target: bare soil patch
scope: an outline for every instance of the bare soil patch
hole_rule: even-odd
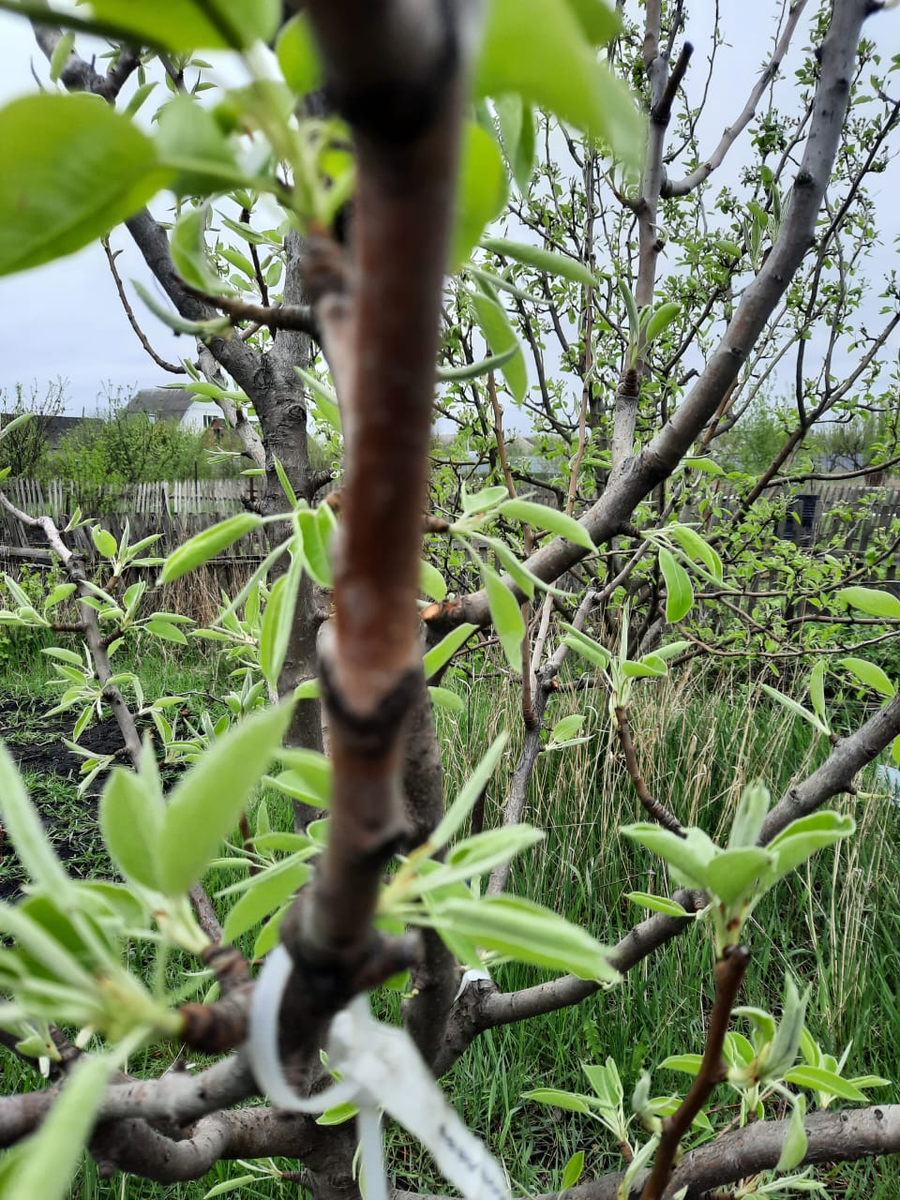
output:
[[[95,780],[88,792],[78,795],[81,760],[63,741],[71,736],[74,719],[71,713],[48,717],[49,706],[17,697],[0,701],[0,736],[20,770],[57,854],[74,878],[113,876],[113,872],[99,833],[97,787],[102,780]],[[25,876],[14,850],[0,826],[0,899],[14,899],[20,892]],[[107,719],[94,724],[82,734],[79,744],[97,753],[123,755],[125,744],[114,720]]]

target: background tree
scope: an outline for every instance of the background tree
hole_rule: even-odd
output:
[[[56,449],[47,459],[48,474],[86,484],[119,483],[123,484],[215,476],[217,472],[209,461],[207,440],[201,432],[180,427],[176,420],[153,420],[146,412],[128,413],[122,405],[113,401],[104,415],[89,424],[84,423],[62,437]]]
[[[896,318],[890,317],[837,387],[830,366],[848,320],[849,287],[826,288],[831,263],[842,258],[826,195],[836,163],[844,218],[893,120],[859,121],[861,151],[846,137],[863,22],[877,10],[861,0],[837,0],[817,14],[803,101],[781,168],[760,178],[744,249],[683,237],[691,271],[657,288],[661,210],[678,232],[677,198],[693,196],[751,118],[766,81],[716,152],[681,181],[666,181],[666,134],[691,52],[679,47],[684,8],[648,4],[640,28],[598,6],[558,2],[548,23],[499,1],[490,7],[472,71],[479,123],[466,126],[455,233],[452,218],[467,52],[476,41],[468,9],[307,5],[328,91],[353,132],[355,188],[349,252],[324,233],[352,185],[344,129],[316,118],[298,134],[254,57],[256,40],[274,36],[279,10],[185,3],[159,14],[104,0],[87,19],[11,3],[37,21],[58,77],[110,100],[140,65],[135,40],[154,50],[177,91],[184,81],[182,56],[199,44],[242,49],[252,82],[209,115],[186,96],[160,120],[159,142],[147,143],[93,100],[49,96],[0,114],[21,168],[7,188],[0,268],[22,268],[72,246],[71,207],[82,202],[78,174],[64,169],[82,121],[98,154],[134,152],[129,210],[168,182],[184,203],[171,237],[145,212],[127,223],[179,313],[180,328],[201,336],[236,388],[199,354],[202,373],[237,422],[251,402],[264,424],[265,510],[228,522],[171,555],[163,576],[170,580],[264,520],[285,527],[285,572],[272,586],[265,609],[247,591],[242,627],[229,603],[214,636],[255,644],[264,681],[283,690],[293,644],[312,647],[311,586],[334,584],[335,627],[323,635],[318,674],[331,729],[331,828],[314,877],[296,902],[279,890],[281,945],[254,989],[240,957],[217,948],[215,923],[199,933],[183,899],[231,829],[290,720],[287,706],[264,711],[217,735],[167,803],[120,688],[135,682],[110,673],[103,619],[125,632],[141,618],[97,592],[50,523],[40,524],[67,568],[98,677],[91,701],[111,703],[137,770],[112,775],[100,811],[112,853],[163,943],[203,956],[218,974],[221,1002],[175,1006],[158,961],[153,993],[114,964],[108,943],[125,929],[117,891],[98,909],[62,878],[9,767],[5,817],[35,879],[35,894],[3,915],[23,950],[6,952],[12,1023],[38,1021],[19,1049],[41,1049],[69,1079],[37,1138],[4,1164],[9,1186],[58,1195],[84,1138],[103,1163],[165,1181],[197,1177],[218,1159],[287,1153],[305,1162],[304,1181],[318,1197],[356,1194],[352,1127],[317,1124],[281,1072],[307,1097],[322,1078],[320,1051],[330,1018],[358,994],[413,966],[405,1023],[428,1068],[399,1034],[371,1028],[356,1002],[343,1014],[329,1052],[345,1079],[321,1102],[358,1104],[368,1183],[379,1177],[374,1115],[381,1103],[427,1143],[444,1172],[469,1195],[502,1194],[506,1184],[423,1081],[453,1064],[487,1029],[576,1005],[692,925],[701,904],[713,929],[715,995],[693,1086],[670,1102],[639,1082],[631,1106],[647,1138],[625,1136],[630,1168],[579,1186],[581,1196],[698,1194],[776,1166],[895,1151],[900,1119],[895,1105],[816,1115],[804,1128],[804,1089],[847,1097],[839,1063],[806,1047],[807,1071],[795,1073],[807,1002],[789,980],[779,1021],[754,1009],[754,1042],[727,1029],[751,954],[739,936],[761,895],[814,851],[850,834],[851,818],[818,810],[900,733],[897,697],[845,739],[832,734],[819,671],[806,715],[835,745],[822,763],[769,810],[765,789],[748,787],[733,817],[728,847],[718,846],[648,790],[629,715],[634,679],[661,674],[687,647],[667,626],[689,627],[694,575],[713,587],[703,601],[727,609],[725,572],[743,569],[726,536],[721,553],[675,514],[715,432],[769,368],[763,350],[784,328],[798,366],[797,423],[731,518],[736,531],[818,418],[873,374]],[[673,897],[638,897],[659,911],[609,950],[541,908],[504,896],[510,859],[537,842],[521,819],[548,707],[570,650],[591,663],[639,803],[653,821],[629,827],[628,836],[669,863]],[[445,813],[439,759],[424,691],[415,611],[420,579],[436,601],[421,612],[435,643],[424,669],[432,677],[475,630],[494,625],[509,671],[522,674],[522,745],[499,826],[455,842],[503,749],[496,743]],[[462,517],[426,517],[427,529],[456,539],[482,586],[454,597],[419,561],[442,282],[450,245],[463,274],[446,343],[469,361],[444,380],[472,400],[471,436],[492,433],[502,484],[459,494]],[[257,302],[225,289],[206,241],[210,212],[184,198],[230,190],[249,217],[257,206],[232,141],[249,129],[273,150],[251,187],[276,197],[308,236],[305,266],[282,305]],[[469,262],[470,248],[501,205],[502,171],[488,96],[510,166],[528,174],[532,103],[588,133],[587,150],[554,128],[588,178],[571,205],[582,250],[567,257],[552,220],[570,218],[552,172],[540,229],[557,253],[488,239],[503,274]],[[558,511],[519,498],[504,452],[497,374],[521,397],[528,379],[501,297],[508,297],[538,375],[540,419],[573,451]],[[309,510],[308,444],[291,430],[301,414],[296,368],[346,440],[339,551],[328,566],[334,505]],[[148,1032],[229,1056],[202,1072],[133,1083],[111,1075]],[[618,179],[597,144],[626,155],[637,143],[633,110],[593,50],[614,36],[613,61],[647,84],[650,127],[639,190]],[[523,282],[548,301],[549,328],[582,374],[576,411],[567,420]],[[677,1163],[679,1146],[720,1082],[737,1092],[738,1126]],[[480,949],[571,973],[507,994],[482,976]],[[299,96],[316,80],[305,21],[294,18],[277,44],[282,72]],[[121,46],[104,77],[47,26],[86,24]],[[55,227],[24,204],[34,165],[63,154],[54,190],[67,219]],[[35,1129],[57,1097],[54,1089],[2,1103],[8,1145]],[[832,579],[829,598],[888,625],[898,618],[889,596]],[[571,622],[557,628],[549,598],[532,624],[519,607],[568,574]],[[810,293],[832,339],[815,386],[806,377]],[[591,1078],[608,1124],[625,1130],[624,1098],[609,1065]],[[102,1030],[110,1051],[81,1059],[46,1021]],[[115,192],[78,228],[82,241],[123,217],[121,169]],[[309,770],[330,773],[321,757],[294,752],[283,760],[310,795]],[[614,278],[603,278],[593,253],[596,229],[614,234]],[[339,402],[309,369],[309,333],[321,343]],[[322,826],[294,836],[299,872],[321,847]],[[363,1073],[361,1063],[385,1065],[402,1054],[403,1087]],[[263,1090],[295,1115],[230,1106]],[[117,572],[130,550],[96,531],[97,548]],[[265,909],[273,874],[260,873],[246,895]],[[673,373],[692,343],[701,362],[690,379]],[[786,12],[773,68],[805,5]],[[547,749],[577,741],[577,729],[554,724]],[[817,264],[801,299],[792,292],[808,257]],[[509,531],[523,526],[527,558],[517,558]],[[293,230],[284,241],[288,265],[302,250]],[[469,877],[489,877],[483,898],[463,885]],[[494,357],[482,363],[471,350],[482,335]],[[765,1110],[774,1097],[791,1107],[789,1120]],[[15,620],[50,619],[22,603]],[[881,1081],[856,1079],[854,1100]],[[398,850],[402,856],[385,889],[381,879]],[[687,114],[683,155],[695,153]],[[597,207],[602,175],[612,198]]]
[[[8,425],[13,420],[26,415],[30,418],[8,432],[5,437],[7,457],[15,474],[25,478],[33,478],[39,473],[46,460],[49,446],[48,438],[55,419],[63,415],[65,407],[65,382],[60,379],[48,385],[44,394],[40,394],[36,384],[27,392],[24,385],[17,385],[14,398],[4,392],[0,393],[0,409],[3,413],[3,426]]]

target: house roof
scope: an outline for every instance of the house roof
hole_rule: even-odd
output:
[[[181,421],[195,400],[193,393],[180,389],[160,388],[141,389],[126,405],[126,413],[148,413],[165,420]]]
[[[57,416],[49,418],[45,426],[45,437],[48,444],[51,448],[57,448],[61,439],[67,434],[80,426],[100,423],[100,418],[88,417]]]
[[[57,448],[62,437],[76,428],[84,424],[98,423],[102,418],[79,416],[49,416],[37,415],[36,424],[48,446],[54,449]],[[0,427],[4,427],[22,413],[8,413],[0,413]]]

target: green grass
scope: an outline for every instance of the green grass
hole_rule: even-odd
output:
[[[520,1100],[523,1092],[541,1086],[582,1090],[581,1063],[616,1058],[628,1096],[640,1073],[675,1051],[701,1051],[712,988],[708,927],[700,925],[633,969],[620,987],[600,992],[577,1008],[496,1030],[481,1037],[444,1082],[466,1121],[505,1160],[517,1193],[558,1189],[564,1164],[576,1149],[586,1154],[585,1178],[623,1165],[612,1136],[586,1118]],[[883,798],[862,796],[836,804],[856,816],[859,832],[847,843],[815,857],[806,869],[781,882],[760,907],[746,936],[753,955],[741,1001],[778,1010],[786,968],[812,990],[808,1022],[821,1044],[838,1055],[852,1039],[849,1072],[896,1076],[900,1024],[893,984],[900,975],[900,854],[900,808]],[[552,703],[548,723],[577,710],[586,714],[587,744],[540,756],[525,818],[547,830],[544,843],[513,866],[510,890],[537,898],[612,944],[645,915],[622,899],[629,890],[664,891],[667,883],[657,861],[617,835],[618,827],[639,817],[633,791],[610,733],[605,697],[598,692],[562,692]],[[637,686],[633,714],[635,743],[649,787],[685,822],[698,822],[714,836],[727,827],[742,789],[749,779],[762,778],[776,797],[828,755],[829,748],[813,731],[764,699],[744,681],[693,674],[676,681]],[[514,765],[522,732],[516,690],[503,680],[473,678],[452,685],[468,698],[464,714],[438,714],[446,757],[448,795],[452,795],[494,733],[511,724],[514,743],[487,797],[486,824],[498,824],[506,778]],[[199,1183],[162,1188],[119,1174],[102,1181],[94,1164],[87,1162],[72,1191],[72,1199],[198,1200],[215,1184],[244,1173],[240,1164],[223,1164]],[[900,1195],[900,1172],[895,1161],[837,1167],[821,1174],[831,1195],[886,1200]],[[108,870],[88,811],[73,803],[71,780],[29,781],[75,825],[84,854],[71,865],[80,872]],[[423,1149],[393,1130],[392,1159],[398,1184],[420,1191],[446,1190]],[[215,690],[200,662],[173,657],[141,666],[168,692],[190,679],[197,691]],[[547,977],[541,972],[509,963],[495,972],[501,988],[512,991]],[[240,1192],[270,1200],[296,1194],[295,1186],[264,1180]],[[28,1086],[22,1067],[4,1057],[4,1089]],[[656,1071],[654,1094],[685,1088],[685,1076]],[[273,822],[290,823],[290,806],[268,798]],[[872,1094],[886,1103],[900,1099],[897,1086]],[[723,1088],[714,1097],[717,1106],[733,1105],[733,1095]],[[212,890],[234,880],[231,874],[209,881]]]
[[[576,1008],[496,1031],[475,1045],[455,1071],[453,1083],[468,1121],[508,1158],[511,1174],[522,1190],[547,1191],[558,1187],[563,1166],[574,1149],[586,1150],[586,1175],[622,1166],[612,1137],[587,1118],[525,1102],[512,1118],[499,1100],[541,1086],[584,1090],[580,1063],[616,1058],[628,1096],[640,1073],[676,1051],[701,1051],[712,992],[709,932],[701,925],[636,967],[622,985]],[[852,1040],[849,1073],[873,1073],[896,1079],[900,1019],[893,987],[900,961],[899,809],[885,798],[843,798],[834,805],[855,815],[859,831],[847,844],[816,856],[806,869],[781,882],[757,911],[747,936],[753,955],[742,1000],[778,1011],[786,968],[812,990],[808,1022],[820,1045],[837,1054]],[[658,861],[617,836],[618,826],[641,817],[632,787],[611,738],[603,697],[584,692],[556,699],[549,724],[574,711],[586,712],[589,744],[539,758],[525,818],[546,830],[545,843],[514,865],[509,889],[538,899],[589,928],[601,940],[614,944],[642,914],[622,898],[629,890],[664,891],[666,886]],[[637,691],[633,713],[635,741],[648,786],[685,822],[698,823],[714,836],[727,828],[745,782],[761,777],[777,801],[793,780],[803,777],[829,754],[829,745],[745,684],[715,678],[711,687],[695,676],[679,683],[651,684]],[[454,751],[449,773],[458,784],[466,746],[485,743],[506,712],[516,713],[512,689],[502,706],[493,695],[469,706],[456,735],[444,740]],[[836,1168],[828,1184],[834,1195],[885,1197],[900,1195],[900,1168],[893,1162]],[[544,977],[535,970],[508,964],[497,975],[504,991],[531,985]],[[685,1077],[663,1071],[654,1077],[654,1095],[684,1088]],[[504,788],[497,786],[488,794],[488,820],[497,821]],[[900,1088],[873,1091],[873,1100],[897,1101]],[[731,1105],[734,1095],[721,1088],[714,1101]]]

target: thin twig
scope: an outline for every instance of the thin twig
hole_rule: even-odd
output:
[[[115,260],[121,251],[113,252],[108,238],[103,238],[102,243],[110,270],[113,277],[120,300],[129,323],[145,351],[160,368],[170,373],[183,375],[188,373],[183,365],[170,363],[159,355],[153,348],[138,322],[125,292],[124,285],[115,265]]]
[[[49,516],[33,517],[17,507],[0,491],[0,505],[23,524],[41,530],[50,546],[79,592],[85,635],[103,692],[104,697],[108,702],[121,732],[129,757],[136,768],[140,765],[142,745],[133,715],[119,688],[110,681],[113,673],[110,665],[108,651],[100,631],[96,611],[88,601],[94,598],[83,566],[80,561],[64,543],[57,527]]]
[[[729,1026],[732,1008],[749,962],[750,952],[746,946],[741,945],[727,948],[715,965],[716,997],[711,1015],[705,1050],[699,1071],[690,1089],[676,1112],[663,1119],[660,1144],[652,1172],[642,1194],[641,1200],[661,1200],[674,1169],[680,1141],[714,1089],[727,1075],[727,1066],[722,1055],[724,1040]]]
[[[677,818],[658,800],[652,796],[641,773],[631,733],[627,707],[619,704],[615,710],[617,731],[624,755],[628,771],[641,804],[650,817],[665,828],[682,837],[686,836],[683,828]]]
[[[247,320],[274,330],[291,330],[307,334],[316,341],[320,340],[319,324],[310,305],[281,305],[267,306],[250,303],[233,296],[219,295],[212,295],[185,285],[185,292],[213,305],[234,321]]]

